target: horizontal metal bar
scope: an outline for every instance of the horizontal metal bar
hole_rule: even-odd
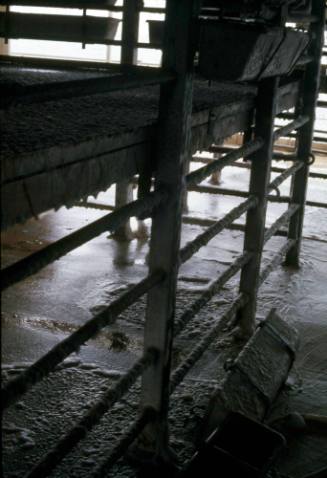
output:
[[[325,134],[326,136],[320,136],[318,132],[317,135],[315,131],[313,131],[314,135],[313,138],[313,142],[316,143],[327,143],[327,138],[327,133],[324,132],[323,134]],[[296,138],[296,133],[289,133],[288,137],[291,138]],[[326,154],[326,151],[324,151],[323,154]]]
[[[264,143],[261,138],[257,138],[257,139],[249,142],[236,150],[229,153],[225,156],[221,158],[214,160],[209,164],[197,170],[190,173],[186,176],[186,185],[189,186],[200,182],[213,173],[220,170],[226,166],[232,163],[238,159],[246,157],[257,151],[262,147]]]
[[[165,7],[144,7],[146,6],[142,7],[142,12],[151,13],[165,13]]]
[[[249,196],[248,192],[244,191],[234,190],[225,188],[221,188],[213,186],[195,186],[189,189],[191,191],[202,193],[222,195],[232,196],[237,197],[243,197],[245,198]],[[290,203],[290,196],[280,196],[268,195],[267,198],[270,202],[285,203]],[[325,208],[327,207],[327,203],[323,202],[313,201],[307,200],[305,205],[312,207],[318,207]],[[188,223],[188,219],[186,216],[184,222]],[[211,225],[213,221],[209,221],[207,225]],[[270,189],[272,190],[275,188],[273,187]],[[206,223],[204,219],[204,221],[204,226]],[[195,223],[189,222],[193,224]],[[285,180],[286,178],[282,179]]]
[[[299,205],[295,204],[291,204],[287,210],[270,226],[270,228],[265,231],[264,240],[264,244],[272,237],[275,235],[278,230],[286,224],[289,220],[299,209]]]
[[[327,208],[327,203],[325,202],[309,201],[307,199],[306,204],[306,206],[315,207],[323,208]]]
[[[144,42],[136,42],[134,46],[135,48],[152,49],[162,49],[164,45],[160,42],[150,42],[152,43]],[[124,42],[121,40],[108,40],[104,39],[100,41],[102,42],[97,42],[104,45],[113,46],[124,46]]]
[[[309,116],[304,115],[306,116],[300,116],[293,121],[286,125],[274,131],[274,142],[283,136],[286,136],[294,130],[296,130],[300,128],[306,124],[310,119]]]
[[[137,42],[136,45],[137,48],[148,49],[161,49],[163,48],[163,44],[160,42],[153,42],[149,43],[141,42]]]
[[[246,169],[251,169],[251,163],[249,160],[245,161],[240,161],[236,161],[228,165],[228,167],[236,167]],[[214,159],[214,158],[207,156],[200,156],[194,155],[191,160],[194,162],[197,162],[205,164],[211,163]],[[294,156],[289,154],[285,154],[285,159],[282,160],[286,161],[293,161]],[[272,166],[271,171],[277,170],[275,171],[277,172],[281,172],[286,168],[275,168],[274,170]],[[286,159],[286,157],[290,157],[290,159]],[[229,151],[231,150],[230,148]]]
[[[293,137],[293,141],[292,140],[291,144],[282,143],[278,143],[274,146],[280,150],[282,150],[291,151],[293,155],[296,145],[295,139]],[[313,141],[312,146],[312,152],[315,153],[320,154],[324,156],[326,155],[326,150],[322,144],[322,149],[318,147],[321,146],[317,141]],[[290,138],[290,135],[287,137]]]
[[[223,195],[237,197],[248,198],[250,194],[246,191],[235,190],[231,189],[208,185],[193,186],[187,190],[200,193],[210,194]],[[289,202],[290,197],[268,195],[267,198],[273,202]]]
[[[201,156],[193,155],[191,159],[191,161],[195,162],[199,162],[205,164],[211,163],[215,158],[210,157],[206,156]],[[230,152],[230,149],[229,150]]]
[[[34,467],[26,476],[26,478],[44,478],[48,476],[68,454],[86,435],[94,426],[98,424],[103,415],[120,399],[125,395],[130,388],[147,367],[157,359],[157,351],[154,349],[149,349],[144,353],[143,357],[138,360],[134,364],[123,377],[121,377],[114,387],[108,389],[102,396],[83,416],[73,428],[62,437],[58,441],[51,451],[46,454]]]
[[[316,129],[315,128],[314,133],[320,134],[324,134],[327,135],[327,130],[324,130]]]
[[[208,152],[213,153],[217,153],[221,154],[224,153],[228,153],[232,151],[237,150],[239,146],[237,145],[222,145],[224,146],[216,145],[212,145],[208,148]]]
[[[66,338],[60,342],[21,374],[6,384],[1,391],[2,399],[1,404],[2,408],[7,408],[34,385],[40,381],[50,373],[67,357],[72,353],[77,351],[86,341],[93,337],[105,327],[114,323],[119,315],[153,287],[159,283],[164,279],[164,272],[158,271],[147,277],[109,305],[106,309],[88,321],[82,326]]]
[[[282,153],[274,152],[273,155],[273,160],[278,161],[290,161],[295,162],[293,161],[298,161],[298,156],[295,154],[286,153]],[[272,172],[283,172],[283,169],[281,168],[272,166],[271,169]]]
[[[174,335],[177,336],[188,322],[211,300],[213,296],[217,294],[221,289],[243,266],[249,262],[252,257],[252,253],[244,252],[241,256],[234,261],[218,278],[212,282],[208,288],[203,292],[199,298],[195,300],[191,306],[184,312],[176,322],[174,328]]]
[[[248,198],[249,196],[248,192],[212,186],[194,186],[187,189],[191,191],[210,194],[211,193],[237,197],[241,197]],[[101,210],[107,210],[111,211],[116,208],[112,205],[99,203],[87,202],[76,203],[75,206]],[[200,221],[202,226],[211,226],[216,225],[217,221],[200,218],[190,218],[187,216],[183,216],[183,222],[189,224],[197,224],[197,222],[191,222],[194,221]],[[268,195],[267,197],[270,202],[290,203],[290,196],[278,196]],[[307,200],[306,205],[314,207],[327,207],[327,203]],[[327,180],[327,175],[322,173],[311,173],[309,177],[323,179]],[[237,167],[249,169],[251,166],[244,163],[235,163],[230,166],[237,166]],[[270,169],[275,172],[283,172],[287,169],[274,167]],[[228,224],[226,228],[230,228],[230,224]]]
[[[234,301],[228,309],[222,316],[216,325],[210,330],[204,336],[198,344],[189,354],[179,367],[173,371],[170,383],[170,394],[172,394],[178,385],[182,382],[186,375],[194,365],[201,357],[211,344],[227,327],[232,328],[235,322],[235,316],[238,310],[246,304],[248,300],[245,294],[240,294]]]
[[[245,228],[245,226],[244,224],[236,223],[232,223],[228,228],[228,229],[233,230],[244,232]],[[279,230],[275,232],[275,235],[278,236],[287,237],[287,231],[283,230]],[[269,228],[265,228],[265,233],[268,229]]]
[[[291,154],[274,152],[273,155],[273,160],[278,161],[296,161],[298,160],[298,156],[295,154]],[[271,171],[282,172],[277,168],[271,167]]]
[[[193,225],[198,225],[202,227],[209,227],[217,223],[216,222],[216,221],[212,219],[208,219],[201,217],[197,217],[185,215],[184,214],[182,218],[183,222],[183,223]]]
[[[102,478],[107,475],[112,466],[125,454],[129,447],[135,440],[142,431],[147,424],[155,419],[156,415],[156,411],[150,407],[146,407],[143,411],[138,419],[134,421],[122,438],[113,448],[109,453],[109,454],[96,468],[92,474],[92,478]]]
[[[293,161],[297,160],[297,156],[292,154],[286,154],[274,152],[273,155],[273,159],[276,160]],[[209,152],[220,153],[224,153],[235,150],[235,147],[225,146],[215,146],[217,145],[209,147]],[[240,167],[249,168],[250,166],[245,163],[234,162],[236,163],[230,165],[232,166],[236,166],[240,165]],[[200,157],[195,156],[195,159],[200,161],[203,159]],[[208,160],[212,161],[212,158],[207,158]]]
[[[156,191],[141,199],[136,200],[74,232],[19,261],[1,270],[1,291],[16,283],[34,274],[49,264],[94,238],[107,231],[114,232],[118,227],[126,222],[130,217],[137,216],[141,214],[149,213],[166,199],[167,195],[163,192]]]
[[[147,85],[152,85],[166,83],[174,80],[175,76],[171,72],[167,72],[157,68],[142,68],[141,66],[140,71],[134,70],[134,73],[114,73],[99,77],[68,81],[30,85],[22,87],[19,86],[8,94],[4,95],[0,102],[2,108],[12,107],[20,103],[35,103],[66,98],[72,98],[87,95],[96,94],[124,89],[137,88]]]
[[[208,185],[201,185],[197,186],[192,186],[188,188],[188,191],[199,192],[197,193],[224,195],[240,197],[249,197],[249,193],[246,191],[233,190],[231,189]]]
[[[290,203],[291,198],[289,197],[291,196],[273,195],[268,195],[267,198],[270,202],[279,203]]]
[[[183,222],[187,224],[198,225],[207,227],[215,223],[215,221],[213,220],[200,218],[189,216],[184,216],[183,218]],[[245,224],[235,223],[231,223],[227,228],[227,229],[232,230],[243,232],[244,232],[245,228]],[[278,230],[275,234],[276,236],[287,237],[287,234],[288,235],[286,230]],[[314,241],[323,242],[327,242],[322,239],[309,237],[306,237],[306,239]],[[264,231],[268,230],[266,227]],[[326,206],[327,208],[327,203]]]
[[[197,236],[194,240],[189,242],[181,249],[180,254],[180,258],[181,264],[185,262],[195,254],[201,247],[205,246],[208,242],[229,225],[247,211],[252,208],[256,206],[258,202],[257,198],[251,197],[233,209],[220,220],[210,227],[205,231]]]
[[[278,267],[282,262],[284,257],[291,248],[295,245],[296,241],[292,239],[289,239],[282,247],[269,263],[269,264],[265,266],[261,273],[259,279],[260,283],[260,287],[265,280],[266,280],[270,273]]]
[[[323,143],[327,143],[327,136],[322,136],[316,135],[314,134],[313,140],[314,142]],[[323,153],[326,154],[326,151]]]
[[[287,112],[289,111],[283,112],[284,111],[280,112],[277,116],[277,119],[286,119],[291,120],[291,119],[293,120],[295,116],[295,113],[293,112]]]
[[[283,203],[290,203],[291,198],[288,196],[278,196],[268,195],[268,200],[272,202]],[[326,208],[327,208],[327,202],[322,202],[306,200],[305,205],[309,207]]]

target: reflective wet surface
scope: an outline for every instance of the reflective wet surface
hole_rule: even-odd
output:
[[[58,342],[106,306],[130,285],[136,283],[147,274],[148,242],[136,239],[129,242],[119,242],[106,234],[102,235],[48,266],[37,274],[5,291],[2,300],[2,361],[7,377],[13,376],[27,364],[33,362]],[[276,403],[273,418],[295,411],[322,416],[327,416],[327,209],[308,207],[306,211],[300,270],[280,267],[270,275],[260,291],[258,306],[258,317],[264,317],[272,307],[276,307],[282,317],[294,323],[301,333],[301,346],[294,369],[291,375],[289,388]],[[78,415],[78,405],[90,393],[103,373],[115,380],[117,374],[130,366],[141,352],[143,340],[144,301],[139,301],[121,316],[116,324],[82,347],[74,362],[56,380],[52,377],[45,387],[49,390],[58,386],[59,392],[75,382],[69,403]],[[82,207],[75,207],[45,214],[37,220],[31,220],[7,231],[2,238],[2,267],[6,266],[102,216],[108,212]],[[242,232],[227,230],[215,238],[180,269],[178,284],[177,313],[181,313],[200,292],[242,252],[243,238]],[[222,374],[221,353],[229,339],[225,338],[217,342],[196,366],[179,393],[183,398],[176,405],[176,416],[172,416],[175,448],[183,455],[182,441],[177,437],[182,423],[179,417],[188,398],[202,382],[208,383],[208,394]],[[310,446],[306,442],[304,435],[297,434],[298,455],[291,448],[279,467],[282,471],[296,477],[303,477],[304,471],[313,472],[318,465],[327,465],[327,429],[315,425],[310,428]],[[217,319],[237,290],[238,279],[237,275],[198,317],[177,342],[174,360],[178,363],[189,349]],[[244,199],[236,197],[189,193],[189,216],[216,219],[221,217]],[[37,434],[52,421],[50,416],[33,431],[33,417],[28,418],[27,422],[14,423],[14,416],[10,413],[6,427],[19,428],[7,433],[17,441],[8,446],[8,450],[26,444],[25,449],[32,453]],[[248,171],[236,168],[224,168],[220,187],[247,190]],[[327,202],[327,181],[311,179],[308,200]],[[201,226],[183,224],[182,244],[186,244],[203,230]],[[273,255],[284,241],[282,237],[275,237],[265,246],[264,261]],[[273,203],[268,208],[268,224],[272,223],[285,209],[285,205]],[[38,386],[29,395],[35,414],[44,411],[42,405],[35,406],[35,393],[43,393],[42,387]],[[113,204],[114,189],[92,200],[99,203]],[[84,456],[85,466],[83,472],[86,476],[98,453],[90,452],[91,459]],[[121,347],[116,347],[114,334],[117,330],[126,337]],[[190,407],[184,420],[189,424],[197,418]],[[281,187],[281,195],[288,194],[289,181]],[[68,476],[81,476],[82,470],[78,468]],[[13,468],[8,466],[8,476],[16,476]],[[57,392],[53,396],[53,414],[56,408],[55,397],[59,398]],[[326,171],[323,161],[318,170]],[[14,460],[10,452],[6,459]],[[127,471],[118,476],[130,476]],[[23,401],[21,412],[27,404]],[[135,397],[127,400],[135,402]]]

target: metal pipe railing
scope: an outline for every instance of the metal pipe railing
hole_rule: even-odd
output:
[[[264,243],[266,243],[270,238],[274,236],[281,227],[285,225],[294,214],[299,210],[299,206],[295,204],[293,204],[289,206],[289,207],[265,232],[264,239]]]
[[[174,370],[170,382],[170,394],[172,394],[195,364],[216,338],[227,328],[230,330],[237,324],[237,311],[247,303],[247,296],[244,294],[239,294],[222,316],[216,325],[206,333],[199,343],[188,355],[181,365]],[[148,413],[146,409],[140,418],[133,423],[128,431],[121,440],[114,448],[107,459],[102,464],[97,467],[95,472],[92,476],[99,478],[107,472],[127,450],[130,445],[134,441],[144,428],[146,424],[155,418],[155,411],[149,408]],[[266,280],[268,276],[280,263],[285,254],[292,246],[294,241],[288,241],[280,250],[262,272],[260,276],[260,285]]]
[[[203,193],[222,195],[237,197],[241,197],[245,198],[249,197],[249,193],[245,191],[233,190],[234,189],[221,188],[213,186],[194,186],[189,189],[192,191]],[[290,196],[280,196],[268,195],[267,197],[268,201],[272,202],[283,203],[289,203],[291,199]],[[312,207],[327,208],[327,203],[323,202],[306,200],[306,205]],[[199,219],[201,225],[211,226],[215,221],[211,220]],[[184,216],[183,221],[186,223],[190,223],[195,224],[196,218],[189,218],[186,216]]]
[[[2,398],[1,405],[2,409],[6,408],[13,403],[33,386],[48,375],[67,357],[72,353],[77,351],[85,342],[96,335],[100,330],[109,325],[114,323],[119,315],[153,287],[164,279],[164,274],[159,271],[148,276],[135,286],[113,302],[103,311],[88,321],[81,327],[59,343],[16,378],[8,382],[3,388],[1,392]]]
[[[44,267],[106,231],[113,232],[130,218],[142,214],[150,214],[154,208],[161,204],[167,197],[166,192],[158,191],[151,193],[142,199],[138,199],[105,216],[51,244],[44,248],[1,270],[1,291],[16,283],[36,273]]]
[[[295,156],[291,155],[283,154],[274,154],[273,158],[274,160],[289,161],[295,161],[297,160]],[[321,173],[313,171],[310,171],[309,176],[310,178],[327,180],[327,174],[325,173]],[[252,165],[244,163],[236,162],[232,164],[229,166],[246,169],[250,169]],[[272,172],[276,172],[283,173],[286,169],[287,168],[273,166],[271,169]]]
[[[227,328],[232,329],[237,323],[236,312],[247,303],[248,299],[246,294],[242,293],[236,298],[218,322],[212,329],[208,331],[199,343],[189,354],[179,367],[175,369],[172,375],[170,385],[170,393],[173,393],[176,387],[182,382],[186,375],[200,358],[217,336]],[[294,240],[288,240],[281,248],[269,263],[263,270],[260,275],[259,281],[260,285],[264,282],[272,271],[281,263],[283,258],[287,252],[294,244]]]
[[[195,254],[200,248],[204,246],[212,239],[223,230],[230,225],[233,221],[237,219],[243,214],[250,209],[256,206],[257,202],[256,197],[251,197],[233,209],[220,220],[218,221],[202,233],[198,235],[195,239],[186,244],[180,251],[180,259],[181,263],[185,262]]]
[[[249,197],[249,193],[245,191],[234,190],[225,188],[220,188],[215,186],[203,185],[198,186],[191,186],[188,190],[202,193],[206,193],[228,195],[240,197]],[[272,191],[277,189],[287,178],[294,174],[303,167],[303,162],[299,162],[288,168],[283,170],[282,174],[278,176],[270,183],[268,187],[268,191]],[[272,196],[268,196],[269,200]]]
[[[68,454],[86,435],[100,420],[105,413],[120,399],[125,395],[130,388],[136,381],[147,367],[157,359],[157,351],[153,349],[147,349],[144,354],[128,371],[125,375],[121,377],[114,387],[108,389],[83,416],[74,427],[59,440],[49,453],[44,456],[26,476],[26,478],[44,478],[48,476]]]
[[[284,126],[279,128],[274,131],[274,142],[283,136],[286,136],[294,130],[296,130],[300,128],[306,124],[310,120],[309,116],[304,115],[298,117],[293,121]]]
[[[269,185],[268,187],[268,191],[271,191],[277,188],[288,178],[293,175],[303,167],[303,162],[299,162],[287,169],[281,174],[274,179]]]
[[[195,300],[192,305],[188,308],[184,312],[176,322],[174,328],[174,335],[176,336],[180,333],[187,323],[189,323],[200,310],[211,300],[213,296],[217,294],[226,283],[246,264],[251,260],[252,254],[248,252],[244,252],[241,256],[234,261],[218,278],[212,282],[206,290],[202,293],[200,297]]]
[[[255,141],[251,141],[237,149],[227,154],[224,157],[214,160],[209,164],[190,173],[186,177],[186,185],[190,186],[200,182],[213,173],[218,171],[229,165],[235,161],[240,158],[244,158],[259,150],[263,145],[263,141],[258,137]]]
[[[106,310],[89,321],[29,368],[22,375],[5,386],[5,405],[11,403],[35,383],[47,375],[68,355],[74,351],[103,327],[114,321],[118,315],[142,295],[164,279],[162,271],[152,274],[110,305]],[[133,202],[119,210],[62,239],[42,250],[3,270],[6,287],[38,271],[43,267],[108,229],[113,231],[132,216],[143,214],[163,202],[166,197],[165,193],[154,193],[150,196]],[[115,386],[106,391],[84,415],[78,422],[28,474],[29,478],[46,477],[85,436],[100,420],[105,413],[126,393],[139,377],[158,357],[158,349],[148,348],[143,355]],[[207,333],[182,364],[174,371],[170,384],[170,394],[174,390],[212,342],[228,323],[230,328],[236,324],[236,312],[247,304],[249,297],[243,292],[233,302],[217,324]],[[254,254],[249,252],[245,252],[230,265],[182,315],[176,323],[174,332],[175,337],[183,328],[224,285],[232,277],[251,260]],[[256,206],[259,201],[255,196],[251,196],[184,247],[180,252],[180,261],[184,262],[220,232],[247,211]],[[258,138],[221,158],[186,176],[186,184],[191,187],[213,173],[234,162],[241,157],[246,157],[259,150],[263,145],[263,140]],[[156,414],[155,409],[149,408],[133,423],[128,432],[115,446],[107,459],[96,468],[95,475],[99,477],[106,473],[149,422],[155,420]],[[295,213],[300,207],[296,204],[292,204],[265,233],[264,242],[268,241]],[[289,240],[260,274],[260,285],[281,261],[286,252],[294,246],[295,240]],[[301,127],[310,120],[306,115],[275,131],[273,139],[277,139]],[[304,166],[301,162],[286,170],[268,186],[268,190],[276,189],[283,181]],[[174,75],[158,72],[156,83],[172,81]],[[138,78],[124,79],[124,88],[138,86]],[[44,97],[61,94],[57,86],[56,90],[44,92]],[[118,88],[118,76],[112,79],[111,89]],[[153,84],[154,78],[142,79],[142,84]],[[75,92],[75,96],[82,93],[82,84],[80,89]],[[111,41],[107,44],[122,44]],[[136,43],[136,47],[144,44]],[[154,45],[146,45],[148,49]],[[102,88],[109,88],[108,84]]]
[[[172,393],[178,385],[182,382],[186,375],[195,364],[199,360],[203,354],[218,335],[225,330],[227,326],[231,328],[234,324],[236,322],[232,320],[238,310],[247,303],[247,298],[245,294],[240,294],[237,298],[223,315],[216,325],[206,333],[199,343],[189,354],[179,367],[172,374],[170,385],[170,393]]]

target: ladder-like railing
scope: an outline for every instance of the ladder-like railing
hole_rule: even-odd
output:
[[[9,407],[34,385],[52,372],[67,357],[106,326],[114,323],[120,314],[142,296],[147,294],[144,348],[143,354],[113,387],[103,392],[99,400],[95,401],[79,420],[26,475],[30,477],[46,477],[99,421],[104,414],[125,394],[138,378],[142,378],[140,414],[123,438],[115,444],[108,456],[94,471],[94,476],[102,476],[126,451],[141,433],[147,442],[147,451],[157,457],[165,453],[169,444],[167,421],[170,395],[216,337],[227,327],[233,327],[238,323],[245,335],[251,334],[254,329],[258,289],[269,273],[286,258],[288,264],[298,264],[313,131],[314,111],[318,90],[319,66],[324,25],[324,1],[313,2],[313,12],[309,19],[309,31],[313,39],[310,54],[312,58],[304,69],[302,101],[292,122],[276,130],[274,124],[277,108],[278,78],[268,78],[259,83],[253,131],[244,145],[237,149],[191,173],[185,173],[190,156],[190,142],[194,53],[194,37],[199,5],[197,0],[167,0],[162,68],[155,72],[144,72],[135,65],[135,48],[139,47],[137,32],[138,11],[135,0],[125,0],[123,7],[109,6],[113,11],[123,11],[123,19],[132,29],[123,29],[123,37],[119,44],[128,46],[123,54],[123,69],[119,70],[123,87],[157,83],[161,85],[158,127],[156,142],[156,169],[153,193],[146,187],[139,199],[120,208],[91,224],[1,271],[2,287],[6,288],[27,277],[105,231],[116,231],[129,217],[152,217],[152,225],[148,276],[61,342],[20,375],[4,385],[2,392],[2,408]],[[251,162],[251,179],[247,198],[224,217],[210,225],[204,232],[180,249],[180,238],[184,187],[201,188],[197,184],[214,172],[234,163],[239,158],[248,158]],[[230,226],[246,212],[244,251],[221,275],[213,280],[205,291],[175,321],[175,305],[178,268],[224,229]],[[171,371],[171,357],[174,338],[238,271],[242,274],[238,294],[214,327],[202,339],[176,370]],[[291,131],[298,131],[298,149],[293,158],[294,164],[271,182],[270,177],[274,141]],[[289,176],[294,178],[288,209],[267,229],[265,224],[267,202],[272,194]],[[284,226],[289,224],[288,239],[268,265],[262,267],[262,251],[265,243]],[[96,84],[93,91],[105,84],[106,91],[118,86],[115,78],[106,82]],[[39,93],[36,89],[32,95],[28,91],[22,101],[34,101]],[[61,86],[56,89],[56,98],[65,93]],[[39,4],[48,5],[53,2],[43,0]]]

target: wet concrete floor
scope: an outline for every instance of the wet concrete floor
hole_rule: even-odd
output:
[[[37,274],[5,291],[2,298],[2,364],[7,378],[23,369],[26,363],[31,363],[108,304],[124,290],[146,276],[148,245],[146,239],[120,243],[106,234],[102,235],[45,268]],[[327,417],[327,209],[308,207],[306,213],[300,271],[280,267],[270,275],[260,292],[258,306],[258,317],[264,317],[272,307],[276,307],[282,317],[295,323],[301,334],[301,348],[287,388],[283,391],[272,412],[271,420],[293,411]],[[35,460],[36,436],[43,436],[37,450],[45,450],[50,437],[55,439],[61,428],[54,424],[58,417],[58,402],[63,409],[61,427],[66,428],[73,418],[78,416],[80,403],[85,408],[93,396],[94,387],[105,387],[103,381],[114,380],[135,361],[142,351],[144,301],[139,301],[120,317],[117,324],[83,346],[73,362],[54,378],[47,379],[45,388],[53,393],[47,413],[44,406],[40,406],[37,394],[44,394],[44,390],[37,386],[20,405],[22,409],[9,412],[5,426],[6,476],[21,476],[26,467],[21,463]],[[203,357],[179,389],[174,411],[171,416],[173,445],[182,459],[188,456],[196,422],[201,420],[201,414],[192,398],[196,389],[202,390],[205,382],[208,396],[221,377],[224,361],[230,353],[235,355],[235,348],[228,337],[222,337]],[[2,268],[53,241],[104,215],[104,211],[74,207],[44,214],[40,218],[12,228],[2,236]],[[237,231],[224,231],[180,268],[178,284],[177,313],[181,312],[199,293],[242,252],[243,234]],[[291,444],[280,463],[280,471],[287,476],[300,477],[322,466],[327,466],[327,431],[317,418],[304,433],[291,431]],[[237,290],[237,275],[196,319],[193,326],[188,327],[176,344],[174,360],[177,364],[192,346],[217,319]],[[191,193],[189,197],[189,216],[217,219],[221,217],[243,199]],[[87,445],[85,450],[74,455],[56,476],[91,476],[90,471],[103,451],[97,437],[97,446]],[[236,168],[224,168],[221,187],[247,190],[248,171]],[[327,202],[326,181],[311,179],[308,199]],[[200,226],[183,224],[182,244],[190,240],[204,229]],[[137,391],[133,390],[124,406],[115,409],[116,421],[126,413],[126,403],[135,412]],[[265,262],[278,249],[284,239],[276,237],[267,243],[264,254]],[[268,224],[273,222],[286,207],[275,203],[268,207]],[[114,188],[98,196],[95,202],[113,204]],[[122,346],[116,348],[114,338],[117,331],[127,337]],[[112,476],[133,476],[130,470],[121,466]],[[69,399],[63,403],[60,394],[68,388],[69,383],[71,387]],[[27,402],[34,413],[27,415],[24,411]],[[289,182],[282,186],[281,195],[288,192]],[[34,419],[45,411],[44,421]],[[321,161],[321,171],[326,171],[325,162]],[[83,465],[75,467],[77,458]],[[72,410],[70,414],[66,409],[69,404]],[[118,436],[121,429],[112,432]]]

